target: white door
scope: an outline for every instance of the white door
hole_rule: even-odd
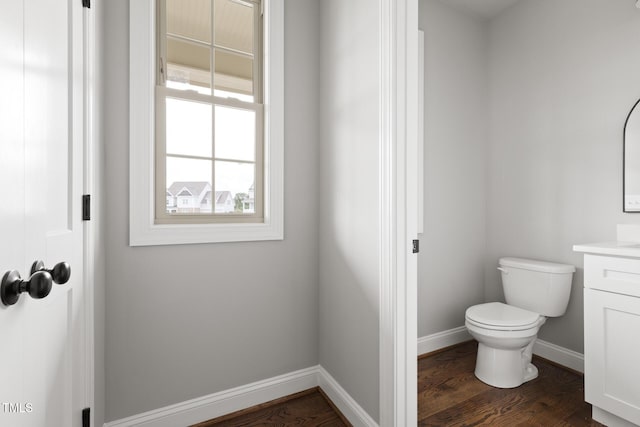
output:
[[[17,270],[24,280],[29,279],[32,261],[42,260],[48,270],[62,260],[71,265],[71,278],[65,285],[53,284],[49,296],[36,300],[27,293],[21,293],[15,305],[0,304],[0,427],[76,427],[81,425],[81,412],[87,399],[84,376],[86,368],[83,293],[83,237],[81,211],[81,198],[83,183],[83,36],[81,0],[0,0],[0,190],[0,277],[10,270]]]

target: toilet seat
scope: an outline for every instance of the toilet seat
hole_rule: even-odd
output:
[[[537,313],[526,310],[498,302],[493,302],[473,306],[468,308],[465,315],[466,320],[472,325],[482,328],[501,331],[521,331],[531,329],[541,325],[544,321],[544,317]]]

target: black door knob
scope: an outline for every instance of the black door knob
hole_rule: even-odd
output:
[[[61,262],[56,264],[53,268],[49,270],[45,269],[44,262],[40,260],[33,262],[31,269],[31,273],[32,275],[39,271],[45,271],[51,274],[54,282],[58,284],[63,284],[67,282],[70,278],[71,273],[71,269],[69,263],[65,262]]]
[[[28,280],[22,280],[17,270],[12,270],[6,272],[0,284],[0,298],[3,304],[8,306],[13,305],[17,302],[21,293],[27,292],[33,299],[40,299],[46,297],[50,292],[52,287],[53,279],[50,273],[46,271],[38,271],[32,275]]]

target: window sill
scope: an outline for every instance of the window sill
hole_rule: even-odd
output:
[[[130,246],[145,246],[191,244],[260,241],[277,240],[284,240],[282,223],[272,223],[216,224],[150,224],[130,230]]]

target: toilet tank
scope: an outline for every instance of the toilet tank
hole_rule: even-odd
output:
[[[573,274],[576,268],[572,265],[519,258],[505,257],[499,260],[499,268],[501,274],[506,303],[515,306],[549,317],[555,317],[562,316],[566,310],[570,295]]]

